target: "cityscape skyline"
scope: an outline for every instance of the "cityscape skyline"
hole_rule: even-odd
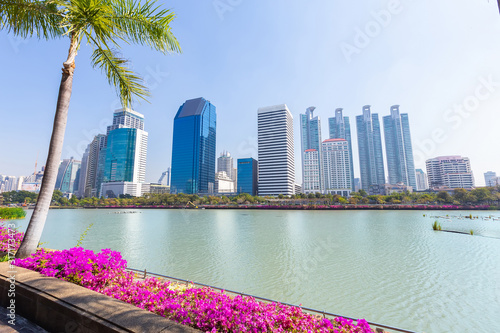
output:
[[[130,181],[136,183],[147,183],[145,176],[146,172],[146,159],[148,140],[148,132],[144,132],[144,116],[138,112],[130,109],[116,109],[113,114],[113,124],[107,127],[107,135],[99,134],[90,142],[82,157],[82,161],[78,161],[78,173],[75,180],[77,191],[65,191],[81,196],[88,191],[82,188],[78,188],[78,184],[84,180],[87,184],[86,174],[80,174],[80,163],[82,168],[82,172],[94,174],[93,182],[100,188],[98,184],[119,181]],[[366,136],[364,145],[358,146],[359,157],[365,156],[364,161],[367,170],[371,170],[377,181],[369,183],[372,185],[393,184],[403,183],[411,187],[415,190],[421,190],[427,186],[423,187],[418,184],[416,171],[422,172],[422,170],[413,168],[413,156],[408,113],[399,113],[399,105],[393,105],[390,109],[390,115],[382,116],[383,122],[383,131],[381,127],[378,114],[371,114],[371,105],[365,105],[361,115],[356,116],[358,135],[358,140]],[[317,170],[313,167],[313,172],[318,174],[318,185],[307,190],[307,185],[304,193],[324,192],[326,179],[322,173],[323,164],[321,160],[323,155],[320,143],[324,144],[321,132],[321,122],[319,116],[312,116],[316,107],[309,107],[304,114],[300,114],[301,150],[306,148],[300,162],[303,172],[305,159],[309,165],[312,160],[317,159]],[[91,151],[91,145],[98,146],[98,156],[101,149],[107,150],[106,144],[110,137],[112,143],[114,135],[108,135],[112,132],[119,136],[125,135],[127,142],[132,140],[137,146],[132,153],[136,155],[131,157],[132,165],[128,166],[112,167],[109,156],[101,155],[107,160],[96,162],[95,170],[86,171],[88,154],[97,154]],[[343,108],[336,108],[334,117],[328,118],[328,130],[330,139],[337,139],[336,136],[344,136],[347,140],[349,155],[349,162],[350,186],[354,192],[354,179],[363,179],[363,174],[354,175],[352,169],[352,149],[350,143],[351,134],[349,116],[343,117]],[[236,183],[236,169],[230,152],[223,150],[215,163],[215,156],[213,170],[224,171],[228,181],[231,180]],[[205,107],[198,105],[200,100],[211,106],[210,102],[201,97],[188,100],[189,111],[183,112],[188,116],[194,116],[202,114]],[[131,173],[129,176],[122,177],[118,180],[111,176],[112,170]],[[259,114],[262,109],[267,109],[282,106],[291,117],[291,113],[286,104],[276,106],[259,108]],[[60,168],[74,159],[72,155],[69,159],[61,159]],[[304,177],[300,179],[295,178],[295,183],[304,187]],[[429,161],[443,158],[439,156],[426,160],[426,172],[429,167]],[[27,183],[25,175],[17,176],[21,181]],[[127,156],[121,156],[120,160],[127,165]],[[379,179],[387,164],[387,170],[384,174],[383,181]],[[212,132],[214,139],[211,146],[215,146],[215,126]],[[382,169],[371,164],[377,165],[382,158]],[[369,143],[378,149],[363,147]],[[56,189],[61,187],[61,180],[57,180]],[[213,192],[213,187],[207,187],[207,193]],[[388,164],[392,158],[392,173]],[[488,180],[487,175],[491,170],[485,173],[485,184]],[[124,138],[120,138],[119,143],[123,145]],[[293,132],[293,116],[290,123]],[[366,155],[372,150],[373,157]],[[469,172],[473,172],[468,161]],[[186,102],[179,108],[178,115]],[[382,140],[382,133],[385,133],[385,140]],[[212,185],[216,184],[217,174]],[[206,193],[202,191],[194,191],[198,193]],[[232,163],[233,169],[228,169]],[[318,191],[311,191],[314,187]],[[194,128],[200,127],[198,123]],[[134,138],[128,138],[131,134]],[[224,166],[221,168],[221,160]],[[103,167],[107,170],[98,169]],[[204,173],[209,174],[206,169]],[[189,135],[189,132],[182,136]],[[374,162],[369,161],[374,158]],[[310,176],[306,183],[310,181]],[[171,167],[166,168],[170,171]]]
[[[475,146],[470,137],[480,131],[486,142],[498,139],[493,122],[487,120],[494,118],[500,101],[499,79],[500,73],[496,60],[500,54],[500,27],[495,3],[443,2],[438,4],[428,1],[416,3],[402,2],[400,12],[362,47],[356,44],[357,31],[374,21],[373,14],[387,9],[387,3],[382,1],[364,1],[357,3],[314,3],[307,7],[281,2],[245,2],[234,6],[221,17],[210,2],[195,6],[179,0],[167,2],[177,15],[173,28],[179,39],[184,52],[181,56],[165,57],[131,47],[127,54],[137,71],[144,76],[152,94],[151,103],[134,104],[132,108],[146,115],[150,139],[146,180],[155,182],[171,163],[171,132],[173,128],[173,116],[182,101],[198,96],[206,96],[217,106],[219,115],[217,152],[228,149],[235,158],[256,156],[256,127],[244,125],[256,122],[255,108],[286,102],[295,119],[311,104],[317,107],[316,113],[324,119],[322,131],[327,134],[326,118],[333,117],[335,108],[342,107],[354,126],[353,121],[363,104],[372,104],[374,113],[385,115],[392,104],[399,104],[412,118],[412,134],[416,168],[425,169],[425,160],[436,156],[459,155],[470,157],[475,175],[479,175],[500,166],[500,157],[490,153],[486,145]],[[66,53],[67,45],[61,41],[18,40],[4,33],[0,38],[0,46],[4,51],[0,58],[7,65],[0,86],[5,102],[0,108],[3,123],[10,124],[0,132],[0,142],[13,142],[4,147],[0,167],[1,173],[19,176],[30,174],[39,151],[38,165],[45,163],[62,60],[58,56]],[[96,134],[105,133],[112,111],[119,107],[115,96],[100,73],[91,69],[88,63],[89,51],[82,50],[77,59],[75,83],[62,159],[70,158],[81,159],[86,146]],[[12,68],[23,68],[33,74],[30,82],[21,81]],[[295,144],[296,177],[300,183],[300,146]],[[347,44],[355,46],[359,52],[351,54],[348,62],[342,48]],[[255,29],[247,29],[256,16],[263,23]],[[354,152],[354,174],[359,175],[358,155]],[[428,23],[425,27],[418,27],[424,12]],[[294,129],[296,143],[300,137],[297,122]],[[258,45],[251,47],[245,41],[257,39]],[[477,177],[477,185],[484,185],[483,177]],[[353,146],[357,147],[357,138],[353,135]],[[210,54],[205,53],[206,48],[215,51]],[[446,10],[453,4],[453,11]],[[17,88],[22,85],[24,93]]]

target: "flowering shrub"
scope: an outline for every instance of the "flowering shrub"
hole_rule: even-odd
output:
[[[22,240],[25,234],[14,229],[8,228],[0,225],[0,252],[14,251],[18,249]]]
[[[98,253],[80,248],[73,248],[68,250],[50,252],[42,249],[29,258],[14,261],[14,265],[37,271],[44,275],[63,279],[134,305],[185,325],[209,332],[308,332],[365,333],[372,332],[367,322],[361,319],[355,324],[350,320],[338,317],[332,320],[302,312],[301,308],[274,303],[260,302],[251,297],[233,296],[207,288],[196,288],[192,285],[181,285],[156,278],[136,279],[133,273],[126,270],[126,261],[122,259],[120,253],[106,249]]]

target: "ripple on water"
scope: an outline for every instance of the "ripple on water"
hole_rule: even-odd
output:
[[[65,248],[73,246],[88,224],[95,223],[85,240],[84,246],[96,250],[106,247],[121,251],[133,266],[155,272],[237,290],[355,317],[363,317],[373,321],[429,333],[446,332],[500,332],[500,240],[496,239],[432,231],[431,226],[433,220],[419,212],[403,211],[356,211],[340,212],[308,211],[249,211],[143,210],[141,214],[103,214],[103,210],[50,211],[42,239],[52,248]],[[500,221],[474,220],[459,220],[459,216],[469,212],[433,212],[432,215],[453,215],[449,226],[467,231],[473,229],[479,235],[494,235],[500,238]],[[473,212],[473,215],[488,216],[491,212]]]

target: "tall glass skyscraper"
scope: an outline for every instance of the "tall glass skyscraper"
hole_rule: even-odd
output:
[[[109,132],[107,143],[104,171],[104,182],[128,182],[141,183],[145,182],[146,157],[147,149],[147,143],[148,133],[142,130],[134,128],[118,128]]]
[[[254,196],[257,195],[258,177],[258,163],[256,159],[250,158],[237,159],[237,173],[238,183],[237,194],[246,193],[250,194]]]
[[[322,139],[321,136],[321,122],[319,116],[314,117],[314,113],[315,107],[308,107],[305,114],[300,114],[301,149],[302,167],[302,178],[303,182],[302,187],[304,193],[309,193],[322,192],[323,188],[323,185],[321,169],[321,156],[320,152]],[[312,171],[306,163],[309,164],[310,158],[310,150],[316,150],[318,159],[317,164],[319,168],[318,170]],[[319,182],[316,184],[309,184],[311,179],[313,180],[319,176]],[[314,177],[311,178],[309,173],[315,173]],[[308,150],[307,159],[305,155]]]
[[[204,194],[210,194],[214,192],[216,155],[216,107],[204,98],[195,98],[197,99],[188,100],[180,107],[174,119],[173,143],[172,154],[171,193]]]
[[[379,119],[378,114],[371,114],[371,110],[369,105],[363,106],[363,114],[356,117],[360,166],[361,180],[361,188],[367,190],[368,190],[370,185],[385,184],[385,172],[384,167],[382,145]]]
[[[78,192],[79,184],[80,176],[79,178],[80,173],[81,161],[74,160],[72,156],[70,159],[64,159],[60,164],[57,175],[55,188],[59,190],[64,193],[74,193]]]
[[[350,124],[349,117],[343,115],[343,109],[338,107],[335,111],[335,117],[329,118],[329,139],[343,139],[347,141],[349,151],[350,165],[350,175],[352,187],[352,191],[354,191],[354,173],[353,162],[352,145]]]
[[[383,117],[386,148],[387,161],[389,177],[389,184],[403,183],[417,190],[416,182],[416,178],[412,148],[408,114],[400,114],[399,109],[399,105],[395,105],[391,107],[391,115]]]

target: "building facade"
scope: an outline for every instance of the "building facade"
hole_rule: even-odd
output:
[[[243,158],[237,160],[237,176],[238,180],[237,187],[237,193],[247,193],[253,196],[257,195],[258,185],[258,161],[252,158]]]
[[[498,184],[498,179],[495,172],[489,171],[485,173],[484,172],[485,186],[491,186],[489,187],[497,186]]]
[[[214,193],[215,180],[216,148],[216,107],[204,98],[196,98],[185,102],[179,109],[174,119],[171,177],[171,193],[202,194],[202,195]]]
[[[72,194],[78,191],[80,177],[79,179],[80,172],[81,162],[82,161],[74,160],[72,156],[70,159],[64,159],[60,164],[57,175],[55,189],[67,194],[71,193]]]
[[[237,176],[234,171],[234,162],[232,157],[230,153],[226,151],[223,151],[217,161],[217,172],[225,171],[228,177],[232,179],[234,181],[236,180]]]
[[[419,191],[423,191],[429,189],[428,181],[427,176],[423,170],[421,169],[416,169],[416,176],[417,190]]]
[[[320,152],[322,139],[321,130],[321,121],[319,116],[314,117],[314,113],[315,107],[308,107],[305,114],[300,114],[300,124],[301,146],[302,172],[303,183],[302,188],[304,193],[319,192],[323,192],[323,184],[319,179],[316,185],[311,183],[311,182],[315,176],[311,175],[317,173],[319,178],[321,178],[321,162],[320,164],[321,157]],[[311,155],[315,155],[310,151],[316,151],[317,163],[318,170],[311,170]]]
[[[107,127],[107,136],[113,130],[119,128],[133,128],[137,129],[144,130],[144,116],[138,112],[128,108],[126,109],[118,109],[114,111],[113,118],[113,124]]]
[[[140,196],[142,185],[145,181],[148,137],[148,132],[144,131],[144,116],[140,113],[130,109],[119,109],[114,112],[112,125],[108,126],[107,131],[107,136],[97,136],[92,143],[92,149],[94,150],[93,159],[97,164],[95,171],[95,188],[92,184],[91,196],[102,196],[106,197],[127,194],[134,196]],[[125,191],[123,194],[120,189]],[[94,178],[93,174],[90,179]]]
[[[349,117],[343,115],[343,109],[338,107],[335,111],[335,117],[329,118],[329,138],[334,139],[338,138],[345,139],[348,143],[350,158],[351,182],[353,185],[353,191],[355,191],[354,172],[353,159],[352,144],[351,131]]]
[[[395,105],[391,107],[389,116],[383,117],[386,148],[388,175],[389,173],[389,184],[395,184],[402,183],[412,187],[415,191],[417,188],[412,146],[408,114],[404,113],[400,114],[399,109],[399,105]]]
[[[294,151],[293,117],[289,109],[284,103],[280,105],[258,108],[258,170],[259,174],[258,193],[261,196],[293,195],[295,191],[295,174]]]
[[[215,178],[215,188],[214,192],[217,194],[231,194],[236,193],[235,184],[231,177],[229,177],[225,171],[220,171],[216,173]]]
[[[313,193],[323,193],[324,186],[321,173],[321,164],[320,151],[313,149],[308,149],[303,152],[303,178],[302,193],[306,194]]]
[[[474,179],[470,164],[470,160],[466,157],[456,156],[441,156],[426,161],[426,166],[428,177],[429,185],[431,189],[449,188],[453,189],[458,188],[470,189],[475,187]]]
[[[95,136],[92,142],[87,147],[82,159],[82,164],[80,176],[80,182],[79,197],[99,197],[100,185],[102,181],[102,177],[100,178],[101,182],[98,181],[98,169],[100,156],[105,153],[106,142],[107,138],[106,135],[100,134]],[[101,171],[102,173],[104,170],[104,165]]]
[[[124,182],[145,183],[146,163],[147,151],[148,133],[142,130],[133,128],[118,128],[109,132],[107,139],[107,143],[104,170],[104,183],[111,182]]]
[[[330,194],[337,194],[346,197],[348,197],[352,191],[353,185],[351,181],[350,158],[348,142],[344,139],[328,139],[322,142],[322,158],[324,174],[324,185],[325,193]]]
[[[371,185],[385,184],[385,174],[380,125],[378,114],[371,114],[371,107],[367,105],[363,107],[363,114],[356,117],[356,121],[358,141],[359,159],[360,164],[361,188],[367,191]]]

